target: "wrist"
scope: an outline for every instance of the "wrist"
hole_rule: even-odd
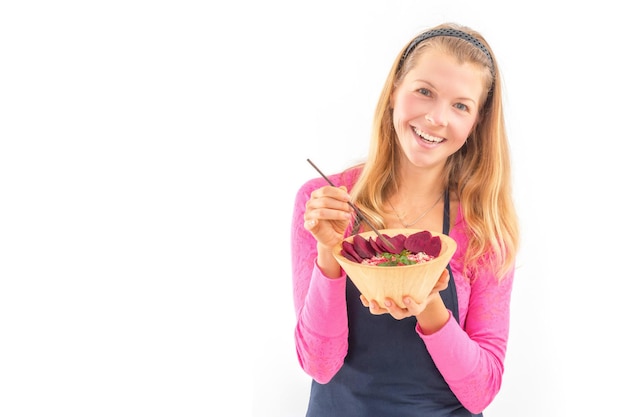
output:
[[[342,276],[342,271],[341,267],[333,255],[331,250],[327,249],[326,250],[319,247],[318,244],[318,254],[316,259],[317,265],[321,272],[328,278],[338,278]]]
[[[427,335],[435,333],[445,325],[449,319],[450,313],[439,294],[435,298],[429,302],[427,306],[420,314],[416,316],[420,328],[423,334]]]

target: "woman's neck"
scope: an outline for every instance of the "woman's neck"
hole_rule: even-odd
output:
[[[444,165],[434,168],[419,168],[412,165],[407,161],[399,165],[398,178],[398,190],[394,195],[390,196],[393,203],[402,203],[409,206],[421,205],[434,202],[442,194],[444,181],[443,178]]]

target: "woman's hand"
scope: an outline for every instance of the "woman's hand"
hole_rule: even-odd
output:
[[[310,198],[307,202],[304,217],[304,228],[312,234],[317,241],[317,265],[326,277],[337,278],[342,275],[342,270],[332,253],[332,249],[343,240],[345,231],[349,224],[353,214],[353,208],[348,204],[350,197],[345,187],[324,186],[312,192]]]
[[[304,215],[304,226],[315,238],[318,242],[318,247],[320,246],[331,249],[343,239],[345,231],[353,214],[353,210],[348,203],[350,198],[345,187],[324,186],[312,192],[310,198],[306,204],[306,209]]]
[[[384,306],[380,306],[375,300],[369,301],[362,295],[360,297],[362,303],[365,307],[369,307],[371,313],[377,315],[389,313],[393,317],[398,320],[413,316],[418,317],[429,308],[438,308],[442,305],[440,296],[439,292],[446,289],[448,285],[450,276],[448,270],[445,268],[437,282],[430,293],[423,302],[419,303],[408,296],[404,296],[403,301],[407,308],[401,307],[389,298],[385,299]]]

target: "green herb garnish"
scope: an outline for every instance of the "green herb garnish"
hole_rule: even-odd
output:
[[[376,266],[392,266],[407,265],[416,264],[417,262],[413,260],[409,259],[408,255],[412,253],[405,248],[400,254],[396,254],[385,252],[378,255],[386,259],[386,261],[380,263]]]

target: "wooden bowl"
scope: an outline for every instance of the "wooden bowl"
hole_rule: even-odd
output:
[[[338,244],[333,250],[333,255],[361,293],[366,298],[370,301],[374,300],[384,309],[384,298],[391,298],[402,308],[406,307],[402,300],[403,296],[409,296],[417,302],[422,302],[432,290],[444,270],[447,266],[456,250],[457,244],[453,239],[442,233],[429,231],[434,236],[439,236],[442,242],[440,255],[427,262],[410,265],[398,266],[379,266],[362,264],[349,260],[341,255],[342,243]],[[407,236],[420,231],[420,229],[382,229],[379,233],[393,237],[401,233]],[[360,233],[366,239],[376,235],[374,231]],[[344,239],[352,244],[353,236]]]

